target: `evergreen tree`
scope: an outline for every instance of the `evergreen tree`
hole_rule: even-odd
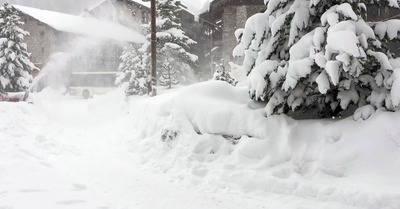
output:
[[[30,55],[27,50],[27,44],[23,42],[25,36],[30,34],[19,27],[24,24],[20,19],[18,11],[12,7],[9,3],[5,2],[0,9],[0,93],[24,91],[28,90],[33,79],[31,74],[33,70],[38,70],[30,60],[29,57]]]
[[[224,65],[224,61],[223,59],[219,62],[215,62],[213,63],[215,71],[213,77],[214,80],[217,80],[224,81],[234,86],[239,82],[235,80],[235,79],[231,77],[230,73],[226,70]]]
[[[142,95],[146,94],[148,90],[147,87],[147,72],[144,64],[143,63],[143,55],[134,45],[130,45],[124,49],[123,53],[120,58],[121,62],[119,66],[119,72],[117,76],[116,83],[117,85],[121,85],[123,81],[129,78],[129,84],[126,90],[126,93],[128,96],[133,95]]]
[[[159,84],[163,86],[169,86],[177,84],[181,81],[186,79],[187,74],[195,67],[198,59],[196,55],[189,53],[190,49],[196,42],[185,35],[180,22],[179,15],[181,10],[180,3],[174,0],[166,0],[164,1],[157,1],[156,5],[157,11],[157,20],[156,18],[157,26],[157,64]],[[146,64],[150,65],[151,35],[147,35],[147,41],[143,46],[141,50],[144,52],[144,59]],[[150,25],[145,25],[144,27],[149,33],[150,31]]]
[[[397,39],[400,25],[400,20],[392,20],[374,24],[365,22],[363,18],[366,16],[367,6],[373,5],[381,7],[398,7],[397,1],[391,0],[268,0],[266,12],[252,16],[247,22],[245,29],[237,32],[240,43],[233,53],[237,55],[245,55],[243,66],[248,70],[250,81],[250,95],[253,99],[267,102],[265,110],[267,116],[292,111],[306,111],[318,109],[321,116],[330,116],[338,114],[352,106],[361,107],[356,112],[370,112],[362,115],[367,117],[378,108],[393,110],[400,104],[400,97],[392,87],[396,79],[396,74],[390,61],[393,57],[387,46],[389,39]],[[393,25],[389,30],[388,23]]]

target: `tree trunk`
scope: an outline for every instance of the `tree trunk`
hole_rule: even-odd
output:
[[[171,69],[172,68],[168,67],[168,71],[169,81],[169,89],[173,88],[172,87],[171,74]]]
[[[152,91],[150,95],[152,96],[156,96],[157,95],[157,91],[156,84],[157,86],[156,70],[156,44],[157,40],[156,33],[156,0],[151,0],[151,61],[152,65],[151,74],[151,79]]]

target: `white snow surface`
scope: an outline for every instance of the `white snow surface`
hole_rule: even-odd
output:
[[[355,121],[350,118],[341,120],[315,120],[297,121],[284,116],[264,117],[263,106],[248,99],[247,88],[235,88],[224,82],[212,81],[181,88],[153,97],[132,97],[126,102],[123,89],[87,100],[64,96],[48,89],[38,94],[31,94],[32,103],[0,103],[0,208],[27,209],[105,208],[110,209],[151,208],[253,208],[289,209],[306,208],[342,209],[369,208],[400,209],[400,113],[378,112],[365,121]],[[162,142],[161,135],[162,130],[175,131],[179,134],[175,140]],[[221,135],[231,135],[241,138],[235,146],[231,138],[226,139]],[[361,115],[368,114],[367,108]]]
[[[400,20],[394,19],[383,22],[378,22],[375,26],[375,32],[382,40],[386,35],[389,40],[397,39],[399,35],[400,29]]]
[[[136,31],[116,23],[103,21],[92,18],[78,16],[56,12],[34,8],[17,5],[13,5],[16,9],[48,25],[58,31],[82,35],[92,37],[107,39],[111,39],[120,41],[138,43],[142,43],[145,41],[145,37],[143,35]]]
[[[358,47],[359,41],[355,33],[356,29],[352,22],[348,21],[343,21],[333,26],[328,29],[327,43],[327,47],[328,46],[335,50],[340,52],[342,51],[351,55],[355,57],[360,57],[360,52]]]

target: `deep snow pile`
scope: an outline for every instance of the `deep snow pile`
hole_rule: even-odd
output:
[[[143,154],[143,161],[153,164],[177,176],[199,184],[214,185],[224,188],[238,187],[248,191],[264,191],[324,201],[338,202],[348,205],[363,208],[400,208],[400,169],[400,132],[397,128],[400,124],[399,113],[379,112],[367,121],[354,121],[350,118],[338,121],[322,120],[296,121],[284,116],[264,117],[262,105],[253,102],[248,99],[246,88],[235,88],[224,82],[213,81],[199,84],[183,89],[172,95],[165,95],[154,98],[140,100],[132,99],[130,103],[130,117],[132,117],[132,129],[140,131],[132,142],[132,148]],[[161,130],[177,131],[178,137],[174,140],[161,143]]]
[[[400,208],[400,132],[397,128],[400,124],[399,113],[378,112],[366,121],[354,121],[350,118],[338,121],[332,120],[317,121],[313,120],[297,121],[284,116],[264,117],[263,105],[249,100],[246,88],[238,88],[221,81],[212,81],[176,89],[151,98],[135,96],[126,101],[122,89],[105,96],[99,96],[87,101],[60,95],[48,90],[38,95],[33,95],[33,105],[20,103],[0,103],[0,188],[0,208],[42,208],[46,209],[63,208],[242,208],[339,208]],[[167,137],[162,140],[162,133],[172,137]]]

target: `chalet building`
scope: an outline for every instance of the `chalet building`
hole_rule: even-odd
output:
[[[237,29],[244,28],[246,22],[248,18],[257,13],[264,12],[266,9],[266,5],[264,4],[264,0],[215,0],[211,2],[209,10],[207,12],[200,14],[199,20],[204,26],[206,35],[209,35],[210,43],[209,47],[211,52],[212,60],[224,59],[225,65],[227,67],[229,62],[234,60],[232,52],[238,43],[234,34]]]
[[[31,60],[38,68],[42,69],[52,58],[55,53],[68,53],[73,54],[67,56],[69,60],[66,60],[69,73],[73,71],[116,71],[119,63],[119,57],[125,44],[129,42],[134,43],[139,43],[144,42],[145,38],[138,32],[134,30],[115,23],[107,22],[94,19],[33,8],[16,5],[12,6],[19,11],[21,19],[25,24],[21,27],[31,34],[25,37],[25,41],[28,46],[28,50],[31,54]],[[84,47],[83,45],[88,43],[84,41],[77,42],[80,38],[93,41],[97,47]],[[76,50],[76,52],[71,52],[71,50]]]

